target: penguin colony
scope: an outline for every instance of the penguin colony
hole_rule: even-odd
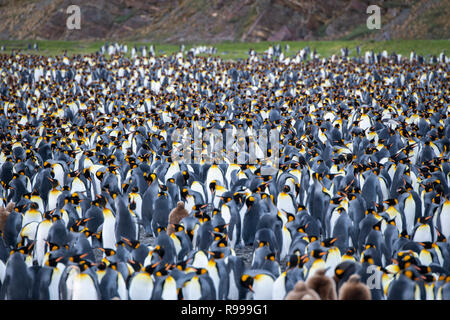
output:
[[[248,58],[234,62],[210,56],[176,54],[155,57],[153,46],[145,55],[135,51],[129,59],[121,46],[109,56],[101,54],[50,57],[17,53],[0,55],[0,192],[2,198],[0,256],[0,299],[239,299],[450,299],[450,233],[449,96],[449,64],[444,54],[429,59],[412,53],[409,59],[395,54],[367,52],[364,56],[348,57],[348,50],[327,60],[307,48],[288,58],[278,46],[258,55],[251,49]],[[245,164],[171,161],[171,133],[177,129],[191,130],[196,129],[245,130],[247,143],[257,129],[276,129],[280,134],[278,168],[270,175],[261,175],[263,163]],[[251,264],[235,253],[245,248],[252,248]],[[225,146],[233,151],[239,141]]]

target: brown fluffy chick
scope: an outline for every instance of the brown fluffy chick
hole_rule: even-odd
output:
[[[180,222],[183,218],[188,216],[188,211],[185,209],[183,200],[177,203],[177,207],[172,210],[169,215],[168,222],[167,234],[170,235],[175,231],[174,224],[180,224]]]
[[[9,202],[6,207],[0,207],[0,231],[3,232],[4,232],[5,225],[8,217],[14,208],[15,207],[15,203],[13,202]]]
[[[341,287],[339,291],[339,300],[371,300],[371,294],[370,290],[367,285],[360,281],[360,276],[354,273]]]
[[[307,279],[306,283],[308,287],[316,291],[322,300],[337,300],[337,294],[335,281],[329,277],[325,275],[326,269],[322,269],[316,271],[314,275]]]
[[[308,287],[304,281],[298,281],[295,285],[293,289],[286,295],[285,300],[320,300],[320,298],[318,294],[313,290]]]

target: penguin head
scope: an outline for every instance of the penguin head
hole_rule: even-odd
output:
[[[310,244],[316,241],[318,241],[318,237],[315,235],[308,235],[308,236],[301,238],[305,240]],[[318,252],[315,253],[318,254]]]
[[[56,267],[58,263],[62,261],[65,258],[62,256],[58,256],[60,257],[52,257],[48,259],[45,263],[46,266],[51,267]]]
[[[245,202],[248,208],[249,208],[255,203],[255,199],[254,196],[250,196],[246,198]]]
[[[315,249],[311,251],[310,256],[316,259],[322,259],[323,256],[327,254],[327,252],[325,251],[323,251],[319,249]]]
[[[180,196],[181,194],[182,199],[186,199],[186,198],[189,194],[189,192],[187,188],[182,188],[180,192]]]
[[[58,187],[59,185],[59,184],[58,180],[50,178],[49,179],[51,186],[53,189]]]
[[[32,242],[28,245],[24,246],[22,246],[15,248],[10,251],[10,255],[11,255],[16,252],[18,252],[24,255],[27,255],[33,253],[34,242]]]
[[[187,270],[189,272],[193,272],[197,275],[203,275],[208,273],[208,270],[204,268],[198,267],[188,267]]]
[[[418,224],[423,225],[425,224],[429,224],[430,223],[433,216],[422,216],[417,219]]]
[[[191,260],[192,259],[187,259],[183,261],[179,261],[175,266],[178,270],[182,271],[186,270],[188,264]]]
[[[276,257],[275,258],[275,253],[272,252],[265,256],[265,260],[271,261],[275,261]]]
[[[207,213],[203,212],[199,218],[200,225],[201,224],[203,224],[209,221],[211,221],[211,218]]]
[[[59,216],[54,215],[56,216],[53,215],[55,211],[55,209],[52,210],[48,211],[47,211],[43,213],[43,218],[46,220],[55,221],[54,217],[55,218]]]
[[[432,271],[430,266],[420,265],[415,265],[413,266],[421,275],[425,275],[431,273]]]
[[[220,251],[216,251],[218,250],[214,251],[208,251],[208,252],[212,258],[217,259],[215,260],[220,259],[221,259],[225,257],[225,256],[224,252]]]
[[[39,208],[39,207],[38,203],[34,202],[31,202],[30,207],[31,209],[38,210]]]
[[[185,205],[183,201],[178,201],[177,204],[177,208],[180,209],[184,209],[185,207]]]
[[[157,253],[161,259],[162,257],[163,259],[165,252],[164,248],[163,248],[159,245],[158,245],[153,248],[152,253]]]
[[[55,251],[60,249],[60,245],[55,243],[52,243],[47,241],[46,243],[48,247],[48,249],[50,252]]]
[[[132,249],[136,249],[140,247],[140,241],[138,240],[130,240],[124,237],[121,237],[122,240]]]
[[[399,238],[402,238],[409,239],[410,237],[406,229],[405,229],[399,234]]]
[[[84,258],[87,257],[88,253],[84,253],[84,254],[73,255],[69,257],[69,261],[74,263],[81,264],[85,262]]]
[[[185,231],[185,227],[183,225],[179,224],[172,224],[175,233],[179,232],[183,232]]]
[[[184,183],[186,184],[190,177],[190,175],[188,171],[187,170],[183,170],[182,172],[183,180],[184,178]]]
[[[379,221],[372,226],[372,229],[377,231],[381,231],[381,227],[383,220],[381,220]]]
[[[160,263],[160,261],[157,262],[151,265],[147,265],[141,270],[144,272],[149,274],[153,274],[156,269]]]
[[[433,249],[436,245],[432,242],[420,242],[417,244],[420,244],[424,249],[428,250]]]
[[[249,275],[245,274],[241,276],[240,283],[243,287],[251,291],[252,292],[254,292],[253,288],[254,278]]]
[[[211,181],[208,187],[209,187],[209,189],[213,194],[215,191],[217,186],[217,182],[218,181],[215,180]]]
[[[415,272],[410,269],[405,269],[401,271],[401,274],[405,276],[409,279],[415,281],[419,280],[419,278]]]
[[[127,263],[132,267],[134,272],[138,272],[142,270],[143,266],[142,263],[139,262],[135,260],[129,259],[128,258]]]
[[[157,195],[157,198],[167,198],[167,193],[163,191],[161,193],[160,191]],[[163,186],[166,188],[168,187]],[[166,190],[167,192],[167,189]]]
[[[80,203],[84,200],[80,198],[79,194],[75,192],[75,193],[72,194],[69,198],[71,203],[76,206],[80,204]]]
[[[286,265],[287,269],[291,269],[296,267],[300,268],[303,266],[303,262],[302,257],[298,254],[292,254],[290,255],[289,255]],[[304,256],[307,257],[307,255]]]
[[[163,266],[165,267],[159,268],[158,269],[158,270],[153,273],[155,277],[160,277],[167,276],[169,272],[168,272],[171,267],[171,265],[167,264]]]
[[[353,274],[342,286],[339,291],[339,300],[371,300],[371,292],[369,288],[365,284],[360,281],[360,276],[357,274]]]
[[[375,262],[373,258],[370,254],[366,254],[364,255],[363,255],[361,259],[361,263],[367,263],[374,266]]]
[[[99,248],[107,257],[114,256],[116,254],[116,250],[109,248]]]
[[[159,233],[165,232],[167,231],[167,227],[163,226],[158,226],[157,229],[157,234],[161,234]]]
[[[397,253],[397,259],[392,259],[392,261],[398,265],[401,270],[404,270],[410,267],[418,264],[417,261],[416,257],[414,256],[412,252],[406,251],[401,251]]]
[[[437,236],[436,242],[447,242],[447,240],[445,236],[436,228]]]
[[[389,199],[384,201],[384,203],[385,203],[389,206],[394,206],[398,204],[398,200],[395,198],[391,199]]]

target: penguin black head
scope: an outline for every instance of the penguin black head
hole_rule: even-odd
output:
[[[401,274],[405,275],[405,276],[411,280],[415,281],[419,280],[419,277],[411,270],[409,269],[405,269],[407,270],[402,270]]]
[[[225,256],[224,252],[220,251],[208,251],[208,252],[211,256],[213,258],[217,260],[217,259],[221,259],[225,257]]]
[[[152,265],[148,265],[143,268],[143,271],[149,274],[153,274],[156,269],[160,263],[159,261],[157,262],[156,263]]]
[[[311,251],[311,257],[314,257],[316,259],[320,259],[325,255],[328,253],[325,251],[323,251],[319,249],[315,249]]]
[[[251,207],[254,203],[255,202],[255,198],[252,196],[250,196],[245,200],[247,207]]]
[[[275,261],[276,257],[275,258],[275,253],[269,253],[269,254],[265,256],[265,260],[274,261]]]
[[[56,188],[60,185],[59,184],[58,180],[50,178],[49,179],[50,183],[52,188]]]
[[[287,218],[287,222],[291,222],[295,220],[295,215],[291,213],[287,212],[286,214]]]
[[[210,191],[214,193],[216,189],[217,185],[217,183],[214,179],[209,185],[209,187]]]
[[[136,202],[132,199],[130,203],[129,204],[129,209],[133,211],[136,210]]]
[[[30,204],[30,208],[35,210],[39,209],[39,205],[35,202],[33,202]]]
[[[83,253],[85,254],[81,254],[70,256],[69,259],[70,262],[78,263],[78,264],[86,262],[87,261],[83,259],[89,254],[87,253]]]
[[[77,177],[79,174],[80,173],[76,171],[72,171],[68,173],[68,177],[73,178]]]
[[[331,204],[338,205],[340,204],[343,198],[341,197],[334,197],[336,198],[332,198],[330,201]]]
[[[428,242],[430,241],[426,242],[419,242],[420,245],[424,247],[423,248],[428,250],[433,248],[434,245],[436,245],[432,242]]]
[[[33,251],[32,252],[35,243],[34,241],[29,244],[30,245],[23,246],[13,249],[10,251],[10,255],[11,255],[15,252],[18,252],[24,255],[26,255],[32,253]]]
[[[80,204],[83,200],[79,197],[78,193],[73,193],[69,198],[71,203],[76,206]]]
[[[393,259],[394,263],[396,262],[401,270],[403,270],[409,268],[410,266],[417,265],[417,259],[409,252],[399,252],[397,253],[398,259]]]
[[[384,203],[385,203],[389,206],[396,206],[394,205],[398,204],[398,200],[395,198],[393,199],[389,199],[384,201]]]
[[[372,227],[372,229],[377,231],[381,231],[381,227],[383,220],[378,221],[376,224],[375,223]]]
[[[58,263],[59,262],[63,260],[64,258],[65,257],[61,256],[59,257],[53,258],[55,257],[49,258],[46,262],[46,266],[51,267],[56,267]]]
[[[255,292],[253,290],[253,284],[254,280],[253,277],[250,276],[246,274],[245,274],[241,276],[240,282],[243,287],[251,291],[251,292]]]
[[[431,268],[430,266],[420,265],[415,265],[414,267],[420,274],[425,275],[432,272]]]
[[[171,224],[174,226],[174,230],[175,234],[177,232],[183,232],[185,231],[185,227],[183,225],[179,224]]]
[[[399,235],[399,237],[403,237],[404,238],[409,239],[410,237],[408,234],[407,230],[403,230]]]
[[[215,216],[220,213],[220,210],[216,208],[214,208],[212,212],[212,216]]]
[[[116,250],[108,248],[99,248],[100,250],[104,252],[106,256],[111,257],[109,256],[114,256],[116,254]]]
[[[422,216],[424,217],[419,217],[417,220],[418,223],[421,224],[426,224],[430,223],[433,216]]]
[[[142,270],[143,265],[139,262],[131,259],[128,259],[128,265],[129,263],[132,267],[134,271],[134,272],[138,272]]]
[[[334,243],[337,239],[336,237],[334,238],[330,238],[324,239],[321,243],[322,246],[325,247],[329,248],[335,246],[333,245]]]
[[[157,195],[158,198],[163,197],[167,197],[167,193],[163,192],[159,192]],[[163,186],[166,188],[168,187]]]
[[[55,211],[55,209],[52,209],[54,210],[44,212],[43,215],[43,217],[44,219],[54,221],[54,219],[52,219],[56,216],[53,216],[53,215]]]
[[[55,243],[47,242],[48,248],[50,252],[55,251],[59,249],[60,249],[60,245]]]
[[[349,256],[353,256],[356,252],[356,248],[352,247],[350,248],[348,248],[345,254]]]
[[[169,272],[168,271],[172,266],[170,264],[166,264],[166,265],[163,266],[165,267],[160,268],[155,272],[154,273],[155,276],[158,277],[162,277],[168,275]]]
[[[154,252],[158,254],[160,258],[163,258],[165,253],[164,247],[163,249],[162,247],[158,245],[153,249],[153,253]]]
[[[190,267],[196,272],[194,273],[198,275],[207,274],[208,272],[208,270],[204,268],[194,268]]]
[[[289,254],[288,260],[286,263],[287,268],[289,269],[297,267],[297,266],[300,267],[302,266],[302,263],[301,256],[296,254],[291,254],[290,256]]]
[[[436,243],[437,242],[447,242],[447,240],[445,236],[440,232],[438,231],[440,230],[436,229],[437,235]]]
[[[211,215],[210,217],[207,213],[203,212],[200,217],[199,220],[200,223],[203,224],[206,222],[211,221]]]
[[[376,264],[375,263],[373,257],[370,255],[364,255],[361,261],[363,263],[368,263],[372,265]]]

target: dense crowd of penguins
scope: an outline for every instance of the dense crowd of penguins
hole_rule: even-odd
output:
[[[443,54],[433,58],[382,53],[348,56],[348,50],[327,59],[306,48],[291,57],[274,47],[262,54],[250,50],[248,58],[229,62],[218,57],[178,53],[160,56],[136,52],[130,57],[119,50],[88,55],[56,56],[29,55],[18,52],[0,54],[0,189],[3,205],[0,211],[0,299],[336,299],[450,299],[450,184],[449,143],[450,134],[448,58]],[[227,150],[239,150],[237,144],[249,141],[259,129],[279,131],[279,162],[272,175],[262,174],[264,163],[209,163],[202,159],[188,163],[172,160],[172,132],[180,128],[193,134],[195,125],[200,132],[210,129],[245,131],[246,139],[226,144]],[[251,265],[235,252],[244,248],[252,248]],[[211,145],[209,140],[202,143],[206,151]],[[152,244],[141,240],[151,235]]]

